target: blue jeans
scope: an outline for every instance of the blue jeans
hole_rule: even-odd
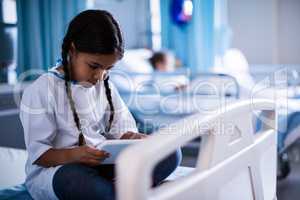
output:
[[[53,188],[56,195],[60,200],[68,200],[87,199],[91,200],[95,199],[100,200],[114,200],[116,195],[115,194],[115,183],[114,185],[115,174],[114,165],[102,165],[95,167],[91,167],[81,164],[66,164],[57,170],[53,178]],[[177,151],[159,163],[155,168],[153,172],[153,187],[159,184],[173,172],[177,168],[181,161],[182,157],[181,150],[177,150]]]

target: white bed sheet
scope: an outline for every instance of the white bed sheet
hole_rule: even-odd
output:
[[[25,176],[26,178],[25,169],[25,165],[27,158],[27,152],[24,150],[16,149],[12,148],[0,147],[0,189],[2,189],[21,184],[25,182]]]

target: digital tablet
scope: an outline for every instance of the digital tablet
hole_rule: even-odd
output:
[[[114,164],[119,154],[127,147],[134,144],[142,140],[124,140],[126,139],[119,140],[119,139],[117,140],[107,140],[97,146],[97,149],[105,151],[109,153],[110,153],[110,157],[105,159],[101,164]]]

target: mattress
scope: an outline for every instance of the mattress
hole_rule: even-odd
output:
[[[32,199],[25,186],[24,183],[26,175],[25,174],[25,165],[27,158],[27,152],[24,150],[16,149],[12,148],[0,147],[0,178],[1,176],[0,183],[0,200],[32,200]],[[179,167],[165,180],[172,181],[187,175],[193,171],[193,168],[185,167]]]

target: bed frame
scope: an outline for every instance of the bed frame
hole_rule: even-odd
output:
[[[217,111],[215,114],[204,117],[197,114],[189,117],[188,120],[181,121],[175,124],[172,129],[167,129],[161,130],[154,134],[144,141],[126,149],[120,156],[117,161],[117,194],[118,200],[146,200],[150,199],[161,200],[191,200],[195,199],[208,200],[219,200],[224,199],[239,200],[243,199],[268,200],[276,199],[276,161],[277,157],[276,150],[277,146],[276,123],[277,119],[275,110],[275,104],[267,100],[255,100],[251,101],[241,101],[230,105]],[[177,180],[163,184],[152,189],[151,175],[154,168],[157,163],[169,155],[178,148],[201,135],[203,139],[196,167],[193,172],[186,176]],[[263,125],[259,133],[255,134],[252,121],[253,115],[257,111],[262,111],[262,115]]]

